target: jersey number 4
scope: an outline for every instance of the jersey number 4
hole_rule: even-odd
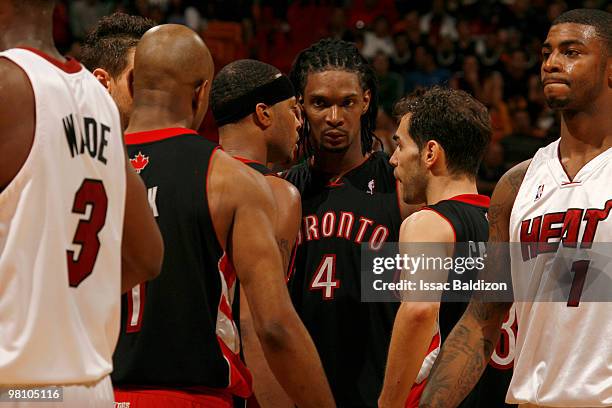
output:
[[[72,212],[78,214],[85,215],[88,206],[91,206],[89,217],[79,221],[73,240],[73,245],[80,245],[80,251],[75,260],[75,252],[72,250],[66,250],[68,269],[69,283],[71,287],[76,287],[92,273],[100,247],[100,241],[98,235],[105,224],[108,205],[108,200],[104,186],[101,180],[85,179],[77,191],[75,195]]]
[[[322,290],[323,300],[332,300],[334,297],[334,290],[340,287],[340,280],[335,279],[336,271],[336,254],[326,254],[317,268],[313,276],[310,286],[310,290]]]

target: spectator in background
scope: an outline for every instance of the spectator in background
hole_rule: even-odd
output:
[[[449,69],[447,70],[455,71],[460,68],[460,64],[459,59],[457,55],[455,44],[448,35],[441,38],[437,48],[436,60],[438,65],[442,68]]]
[[[327,36],[339,40],[349,41],[354,42],[354,36],[352,32],[348,29],[347,24],[346,14],[344,9],[340,7],[335,7],[331,12],[329,20]]]
[[[463,57],[462,70],[456,73],[451,80],[451,87],[463,90],[480,100],[482,91],[481,84],[479,62],[475,55],[468,55]]]
[[[182,0],[171,0],[168,6],[167,18],[165,19],[166,23],[175,24],[180,24],[185,25],[197,32],[198,32],[202,29],[203,23],[200,13],[194,6],[186,6]]]
[[[482,162],[478,172],[477,185],[479,193],[490,196],[495,188],[497,182],[506,171],[506,168],[504,164],[504,151],[502,145],[496,142],[491,142],[487,148]]]
[[[477,43],[476,49],[476,53],[479,59],[480,65],[487,70],[499,70],[503,68],[500,60],[503,49],[498,33],[490,33],[485,36],[484,41]]]
[[[506,104],[503,99],[504,80],[502,75],[498,71],[493,71],[485,77],[482,88],[481,98],[481,102],[488,108],[491,119],[492,132],[491,141],[496,142],[508,136],[512,131],[512,126],[508,109]]]
[[[391,70],[400,74],[405,74],[409,70],[412,54],[410,48],[410,44],[408,36],[405,32],[399,32],[393,36],[394,42],[395,51],[391,58]]]
[[[534,156],[535,152],[544,145],[542,140],[534,136],[531,121],[529,114],[526,110],[518,110],[513,113],[512,118],[513,130],[512,134],[505,138],[501,142],[505,156],[505,164],[508,169]]]
[[[432,4],[432,11],[424,15],[420,19],[420,29],[422,34],[427,35],[434,39],[436,44],[439,37],[447,36],[454,40],[458,39],[458,35],[455,24],[455,19],[446,12],[444,0],[434,0]]]
[[[388,116],[392,115],[394,104],[402,97],[404,86],[402,77],[398,74],[389,70],[390,63],[389,58],[385,53],[379,51],[375,56],[373,60],[372,65],[378,81],[379,87],[378,101],[379,105]]]
[[[378,52],[382,52],[390,57],[395,53],[395,49],[392,37],[391,37],[389,21],[383,16],[377,16],[372,25],[372,31],[366,31],[364,35],[364,45],[361,51],[362,55],[367,59],[372,59]]]
[[[476,44],[470,31],[469,23],[466,19],[462,19],[458,21],[456,26],[457,34],[456,46],[457,52],[459,56],[472,55],[476,55]]]
[[[74,37],[79,40],[84,38],[93,28],[102,17],[111,13],[114,8],[114,2],[95,0],[76,0],[70,4],[70,28]]]
[[[521,49],[514,49],[504,63],[505,69],[505,84],[504,95],[506,98],[510,98],[514,96],[526,96],[528,92],[528,82],[527,59],[526,53]]]
[[[450,72],[445,69],[438,68],[436,64],[432,50],[428,47],[423,45],[418,45],[415,50],[414,57],[415,69],[407,73],[405,77],[404,89],[405,93],[409,93],[418,88],[427,88],[436,85],[447,85],[450,78]]]

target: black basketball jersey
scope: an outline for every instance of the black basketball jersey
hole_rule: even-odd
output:
[[[251,377],[239,356],[240,342],[232,311],[236,278],[233,267],[217,239],[208,206],[207,189],[209,165],[217,147],[193,131],[180,128],[125,134],[128,153],[134,167],[143,179],[148,190],[148,198],[164,239],[165,251],[161,274],[156,279],[140,285],[122,297],[122,327],[114,358],[113,383],[118,386],[147,386],[198,389],[222,389],[245,398],[251,391]]]
[[[396,184],[387,154],[378,152],[373,154],[360,165],[332,183],[323,175],[317,173],[304,162],[287,171],[286,178],[299,189],[302,199],[302,224],[298,238],[295,263],[289,282],[290,293],[295,307],[316,345],[338,407],[375,407],[382,387],[387,354],[394,319],[398,307],[398,303],[361,303],[361,267],[360,260],[362,243],[375,250],[386,242],[397,242],[401,221]]]
[[[489,204],[489,197],[475,194],[463,194],[426,207],[436,212],[446,219],[452,227],[455,234],[455,242],[460,243],[483,243],[488,241],[488,221],[486,217]],[[487,367],[481,378],[470,394],[458,407],[463,408],[490,408],[515,407],[504,403],[505,398],[512,375],[512,368],[510,363],[503,366],[492,361]],[[466,302],[444,302],[444,295],[440,307],[439,318],[440,334],[442,343],[446,340],[457,322],[463,314],[467,306]],[[457,246],[454,256],[468,257],[475,254],[469,254],[468,245]],[[508,347],[507,336],[502,335],[497,349],[502,353],[509,353]]]

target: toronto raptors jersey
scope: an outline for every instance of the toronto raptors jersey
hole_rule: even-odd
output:
[[[489,363],[478,383],[470,393],[458,407],[463,408],[497,408],[510,407],[504,402],[512,374],[512,367],[514,352],[514,340],[516,331],[514,307],[512,308],[504,323],[500,339]],[[488,241],[488,223],[486,216],[489,204],[489,197],[473,194],[463,194],[427,207],[436,212],[448,221],[455,233],[455,242],[462,243],[483,243]],[[466,302],[442,302],[440,306],[439,323],[441,342],[444,343],[457,322],[463,314],[467,306]],[[458,245],[453,256],[464,258],[484,255],[472,253],[468,245]]]
[[[289,170],[286,179],[294,184],[301,193],[303,222],[298,238],[294,270],[289,279],[290,292],[295,307],[316,345],[337,404],[345,407],[376,406],[384,378],[384,371],[391,331],[399,303],[373,303],[361,302],[361,244],[367,244],[370,249],[378,249],[386,242],[397,242],[401,220],[395,179],[386,154],[374,153],[361,164],[330,184],[328,178],[315,172],[305,162]]]
[[[597,249],[597,243],[612,243],[612,223],[609,217],[612,201],[610,182],[612,178],[612,148],[605,151],[585,165],[570,181],[559,159],[559,139],[536,153],[528,168],[512,209],[509,230],[511,242],[521,242],[520,251],[511,251],[512,277],[515,297],[523,302],[517,303],[518,333],[514,373],[508,395],[508,401],[558,407],[602,407],[612,405],[612,321],[612,303],[588,301],[595,299],[592,293],[612,278],[612,269],[608,254],[594,258],[591,252],[574,249],[570,247]],[[540,301],[533,302],[525,298],[526,289],[530,294],[538,293]],[[558,292],[558,286],[565,286],[564,298],[546,296]]]
[[[5,190],[0,193],[0,384],[72,384],[97,381],[112,371],[112,353],[116,343],[119,328],[121,251],[125,197],[125,157],[118,111],[108,93],[89,72],[73,59],[62,63],[34,49],[11,49],[0,54],[18,65],[28,77],[33,90],[35,105],[35,132],[31,150],[22,168]]]
[[[111,377],[115,385],[121,387],[135,386],[180,388],[206,392],[209,388],[222,389],[244,398],[251,394],[251,377],[240,358],[240,339],[232,311],[233,302],[236,295],[236,275],[231,262],[218,242],[210,214],[207,195],[209,165],[218,147],[191,130],[183,128],[170,128],[124,135],[132,164],[147,185],[149,201],[165,242],[164,260],[160,277],[134,288],[122,299],[121,332],[114,358],[115,369]]]

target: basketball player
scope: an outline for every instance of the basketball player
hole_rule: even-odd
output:
[[[427,207],[404,220],[400,233],[400,242],[405,243],[407,252],[423,250],[417,243],[441,243],[430,249],[441,259],[448,257],[474,257],[467,251],[467,244],[454,247],[455,242],[486,242],[488,238],[488,224],[486,215],[490,198],[477,193],[476,174],[490,137],[491,130],[488,113],[484,106],[465,92],[434,87],[419,97],[400,101],[395,109],[403,115],[395,137],[397,147],[391,159],[397,179],[405,186],[403,200],[409,203],[427,202]],[[384,386],[379,401],[380,407],[418,406],[418,392],[411,392],[412,401],[406,401],[414,382],[422,390],[429,370],[439,350],[440,341],[444,341],[457,321],[465,310],[466,302],[407,302],[402,303],[396,316],[387,363]],[[479,385],[462,403],[461,407],[503,407],[511,372],[491,366]],[[435,342],[430,348],[433,333]]]
[[[612,226],[609,215],[612,205],[609,186],[612,170],[612,14],[597,10],[577,9],[562,14],[553,22],[542,48],[541,76],[548,105],[562,114],[561,138],[537,152],[533,159],[511,169],[500,181],[494,192],[489,212],[490,242],[549,242],[556,248],[561,237],[570,246],[575,243],[611,242]],[[519,328],[513,377],[505,401],[533,406],[564,407],[612,407],[612,350],[606,343],[611,336],[610,303],[580,301],[581,291],[573,291],[567,302],[520,302],[516,308]],[[435,364],[421,402],[423,407],[455,407],[475,384],[486,366],[500,332],[500,324],[510,304],[485,303],[478,299],[473,300],[445,343]],[[556,253],[540,253],[525,260],[511,252],[511,271],[514,286],[544,287],[547,275],[554,272],[550,266]],[[489,251],[487,266],[494,277],[508,267],[498,255]],[[568,273],[568,282],[584,277],[582,289],[591,287],[593,275],[585,268],[582,273]],[[599,273],[610,276],[609,267]]]
[[[300,52],[289,75],[303,107],[304,125],[302,132],[305,149],[309,156],[305,162],[290,169],[285,177],[301,192],[303,223],[298,237],[295,266],[289,281],[291,296],[297,310],[313,338],[320,355],[338,406],[376,406],[383,380],[386,355],[397,304],[361,302],[361,277],[360,273],[361,243],[368,244],[371,249],[378,249],[386,242],[397,242],[402,216],[396,181],[386,153],[372,152],[373,132],[376,116],[377,85],[372,69],[352,44],[338,40],[325,39]]]
[[[254,325],[271,368],[291,398],[300,406],[331,406],[333,402],[316,350],[291,305],[283,276],[280,253],[274,239],[272,224],[276,207],[263,176],[234,159],[196,133],[208,106],[209,85],[213,74],[212,58],[205,44],[196,33],[182,25],[162,25],[149,30],[142,38],[136,49],[133,87],[134,107],[125,136],[128,152],[149,190],[149,198],[167,246],[161,278],[135,288],[126,300],[122,312],[122,330],[114,359],[116,367],[113,373],[117,402],[129,402],[136,406],[159,407],[187,406],[228,407],[232,405],[232,394],[244,398],[251,394],[251,377],[239,356],[240,341],[231,310],[237,276],[248,297]]]
[[[219,129],[219,141],[224,151],[265,176],[277,204],[275,235],[283,260],[283,270],[288,270],[301,219],[300,194],[294,186],[268,169],[264,163],[283,163],[291,160],[297,144],[300,124],[295,114],[297,107],[294,90],[290,81],[273,66],[254,60],[239,60],[226,65],[216,76],[211,87],[211,107]],[[254,389],[258,402],[264,406],[293,406],[291,402],[278,384],[268,368],[260,346],[254,334],[246,299],[242,294],[240,298],[240,314],[241,332],[246,362],[254,377]]]
[[[123,128],[127,127],[132,106],[132,98],[128,90],[128,83],[132,81],[133,64],[135,47],[144,33],[156,24],[151,20],[140,16],[128,15],[124,13],[115,13],[101,19],[85,39],[82,50],[82,62],[94,75],[98,80],[109,92],[119,108]]]
[[[118,333],[121,288],[126,289],[159,274],[163,249],[161,237],[148,205],[142,181],[131,169],[124,152],[118,111],[109,95],[78,62],[60,55],[52,40],[52,13],[55,2],[42,0],[0,1],[0,85],[2,92],[0,103],[0,309],[0,384],[16,386],[64,385],[63,407],[105,407],[114,402],[109,374],[112,369],[111,357]]]

